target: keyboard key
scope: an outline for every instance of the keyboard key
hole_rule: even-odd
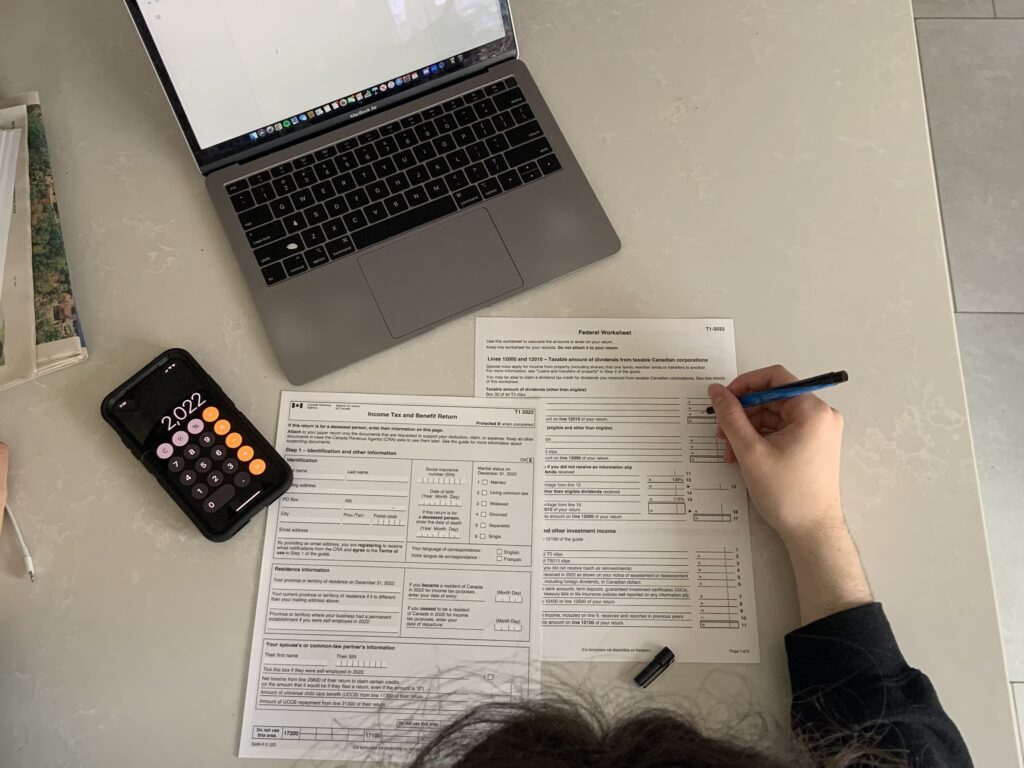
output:
[[[350,237],[344,236],[327,244],[326,249],[331,260],[340,258],[353,252],[355,249]]]
[[[283,267],[280,263],[276,263],[262,269],[262,274],[266,284],[271,285],[282,281],[286,279],[286,274]]]
[[[455,119],[450,115],[442,115],[442,116],[434,120],[434,125],[439,135],[447,133],[459,127]]]
[[[508,169],[509,166],[505,159],[502,155],[497,155],[487,159],[484,164],[490,175],[496,175]]]
[[[433,200],[438,198],[448,193],[448,189],[443,179],[439,178],[430,181],[425,184],[424,187],[430,199]]]
[[[269,182],[272,177],[270,170],[259,172],[248,177],[249,186],[255,186]]]
[[[383,137],[387,137],[392,135],[400,130],[400,125],[398,121],[390,123],[383,126],[379,129]]]
[[[303,249],[303,245],[301,239],[298,235],[291,235],[266,246],[255,250],[254,254],[256,257],[258,265],[262,267],[278,261]]]
[[[273,186],[278,195],[281,196],[288,194],[295,191],[296,187],[291,175],[278,178],[273,181]]]
[[[412,168],[417,164],[416,158],[410,150],[404,150],[393,156],[393,159],[397,168],[402,171]]]
[[[286,232],[284,227],[280,221],[273,221],[269,223],[251,230],[246,233],[249,244],[254,249],[276,240],[285,236]]]
[[[539,159],[538,162],[540,168],[545,175],[561,170],[562,166],[558,160],[552,153]]]
[[[430,222],[456,211],[457,207],[451,197],[446,196],[387,219],[353,234],[352,239],[358,248],[363,249]]]
[[[503,134],[498,134],[487,139],[485,143],[492,154],[498,154],[508,149],[510,145],[508,141]]]
[[[534,119],[534,114],[529,105],[524,103],[512,109],[510,113],[518,125]]]
[[[377,201],[382,199],[390,194],[387,184],[383,180],[378,180],[366,186],[365,190],[371,201]]]
[[[443,103],[442,106],[446,112],[452,112],[457,109],[465,106],[465,101],[460,97],[456,97]]]
[[[435,178],[449,172],[451,169],[447,162],[444,158],[437,158],[427,163],[426,167],[432,178]]]
[[[552,153],[552,149],[546,138],[539,138],[516,147],[505,153],[505,157],[510,165],[517,166],[524,163]]]
[[[504,191],[508,191],[521,185],[521,181],[516,171],[514,170],[510,170],[497,177]]]
[[[522,165],[517,169],[521,177],[524,182],[530,182],[541,177],[542,173],[539,167],[535,161],[530,162]]]
[[[491,119],[497,130],[504,131],[514,127],[516,123],[510,111],[495,114]]]
[[[394,162],[391,158],[385,158],[373,163],[372,166],[378,177],[379,178],[383,178],[395,173],[397,169]]]
[[[329,145],[318,150],[313,154],[317,159],[322,161],[334,156],[337,154],[337,149],[333,145]]]
[[[464,147],[474,142],[476,139],[474,132],[468,128],[460,128],[452,133],[452,136],[459,147]]]
[[[317,164],[314,168],[317,176],[321,181],[329,179],[337,175],[339,172],[335,163],[329,160],[325,160]]]
[[[292,172],[293,168],[291,162],[287,162],[270,169],[271,176],[274,178],[280,178]]]
[[[488,117],[472,125],[473,134],[478,138],[482,140],[494,135],[497,131],[492,122]]]
[[[466,174],[471,183],[477,183],[489,176],[488,172],[483,164],[478,162],[470,165],[465,169]]]
[[[415,134],[420,141],[427,141],[433,139],[438,135],[438,131],[432,122],[423,122],[415,127]]]
[[[266,203],[274,199],[277,196],[269,182],[252,188],[252,194],[257,204],[261,204]]]
[[[425,120],[435,118],[443,114],[444,112],[443,106],[439,105],[436,105],[423,111],[422,114]]]
[[[485,199],[490,198],[501,193],[502,191],[500,183],[495,178],[489,178],[479,183],[478,187]]]
[[[283,197],[276,199],[270,203],[270,207],[275,217],[282,217],[294,211],[294,206],[289,197]]]
[[[482,88],[465,94],[463,97],[467,104],[472,104],[480,101],[485,98],[485,94]]]
[[[230,199],[236,212],[240,212],[248,209],[254,207],[256,203],[251,192],[247,190],[233,195]]]
[[[513,147],[543,136],[543,132],[538,122],[532,121],[507,131],[504,135]]]
[[[305,211],[305,215],[308,223],[312,225],[313,224],[322,223],[328,218],[325,207],[321,204],[317,204],[312,206]]]
[[[248,230],[273,220],[273,215],[269,206],[264,204],[241,213],[238,218],[243,228]]]
[[[321,266],[329,262],[329,258],[325,249],[323,246],[319,246],[306,252],[305,256],[307,264],[311,268]]]
[[[325,223],[323,227],[325,234],[329,240],[334,239],[343,235],[346,234],[346,229],[341,219],[339,218],[335,218]]]
[[[306,167],[313,165],[316,161],[316,160],[313,154],[308,154],[293,160],[295,167],[300,169]]]
[[[333,184],[334,188],[339,194],[343,194],[355,188],[356,187],[356,183],[351,173],[345,173],[341,174],[333,179]]]
[[[423,118],[420,114],[416,113],[406,117],[401,120],[401,126],[404,128],[409,128],[417,125],[423,122]]]
[[[359,143],[358,139],[354,137],[343,141],[338,144],[339,150],[342,152],[346,152],[351,151],[358,147]]]
[[[394,215],[401,213],[409,208],[409,206],[402,194],[395,194],[384,201],[385,206],[389,214]]]
[[[342,221],[350,232],[364,227],[368,225],[368,222],[364,213],[360,210],[356,210],[343,216]]]
[[[288,234],[294,234],[301,231],[307,227],[307,223],[302,212],[296,212],[284,217],[280,220],[283,224]]]
[[[437,152],[434,148],[432,143],[423,143],[416,146],[413,151],[414,155],[419,162],[425,162],[437,156]]]
[[[295,172],[293,176],[297,186],[301,188],[310,186],[318,181],[315,171],[311,167],[301,169]]]
[[[405,194],[406,199],[410,206],[414,207],[427,202],[428,198],[425,190],[423,186],[417,186],[408,190]]]
[[[469,165],[470,161],[466,151],[459,149],[448,154],[445,158],[452,169],[459,169]]]
[[[413,130],[406,129],[395,136],[400,148],[404,149],[408,149],[413,147],[419,143],[419,138]]]
[[[482,195],[476,187],[472,185],[463,189],[454,192],[453,196],[459,208],[464,208],[483,200]]]
[[[476,142],[466,147],[466,151],[471,161],[479,161],[488,157],[490,153],[486,146],[483,142]]]
[[[386,136],[374,144],[374,146],[381,157],[386,157],[398,151],[398,145],[394,138],[390,136]]]
[[[369,203],[369,198],[366,193],[365,189],[357,189],[346,194],[345,199],[350,208],[355,209],[361,208]]]
[[[512,76],[504,79],[504,83],[509,87],[507,88],[514,88],[517,84],[517,79]]]
[[[383,203],[378,201],[371,204],[364,209],[364,211],[368,220],[371,224],[378,222],[387,217],[388,214],[387,209]]]
[[[396,193],[401,192],[409,188],[410,184],[404,173],[399,172],[387,178],[386,183],[388,188],[391,193]]]
[[[487,118],[493,115],[498,111],[492,100],[488,98],[475,104],[473,107],[474,111],[479,119]]]
[[[455,191],[465,187],[469,185],[469,182],[464,172],[460,170],[457,170],[445,176],[444,179],[450,190]]]
[[[376,180],[377,177],[371,165],[366,165],[358,168],[353,172],[354,179],[359,186],[364,186]]]
[[[476,115],[473,109],[469,107],[465,107],[455,111],[453,114],[459,126],[464,127],[470,125],[477,120]]]
[[[500,112],[525,102],[525,98],[522,92],[519,88],[513,88],[497,94],[492,97],[495,105]]]
[[[365,145],[373,142],[382,137],[378,130],[374,129],[361,134],[358,138],[360,144]]]
[[[291,199],[297,210],[300,210],[314,204],[316,200],[311,190],[309,189],[302,189],[292,194]]]
[[[337,193],[333,185],[329,182],[320,182],[312,187],[312,192],[316,200],[320,202],[330,199],[336,196]]]
[[[442,155],[456,149],[456,144],[452,135],[448,134],[445,134],[433,140],[432,144],[438,153]]]
[[[342,173],[353,170],[358,167],[359,164],[355,157],[354,153],[350,152],[345,152],[334,159],[335,164],[339,171]]]
[[[329,217],[333,218],[345,213],[349,210],[347,205],[343,198],[339,196],[332,199],[324,203]]]
[[[499,82],[492,83],[486,86],[484,90],[487,95],[493,95],[498,92],[505,89],[507,87],[504,81],[497,81]]]
[[[301,273],[307,270],[307,265],[301,253],[286,257],[282,264],[288,277],[292,277]]]
[[[430,174],[426,167],[421,165],[416,165],[408,170],[407,176],[411,184],[414,185],[422,184],[430,178]]]
[[[375,149],[372,145],[366,145],[358,148],[355,152],[356,159],[363,165],[373,162],[375,160],[379,159],[379,156]]]
[[[304,231],[301,236],[304,243],[307,247],[312,247],[323,244],[326,240],[326,238],[321,227],[315,226]]]

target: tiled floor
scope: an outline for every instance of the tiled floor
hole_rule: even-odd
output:
[[[1024,735],[1024,554],[1024,362],[1024,0],[913,0],[957,321],[957,326],[1009,678],[1013,683],[1021,731]]]

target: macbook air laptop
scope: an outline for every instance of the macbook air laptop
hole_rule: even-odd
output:
[[[621,243],[518,52],[508,0],[313,0],[297,3],[263,0],[127,0],[127,5],[195,159],[276,354],[289,381],[298,385],[409,339],[447,321],[552,280],[617,252]]]

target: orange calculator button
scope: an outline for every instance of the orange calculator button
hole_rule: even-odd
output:
[[[205,422],[211,423],[216,421],[219,417],[219,411],[216,407],[210,406],[203,410],[202,417]]]
[[[259,476],[266,470],[266,463],[261,459],[255,459],[249,464],[248,468],[250,475]]]
[[[240,434],[232,431],[225,439],[225,443],[228,448],[235,449],[239,447],[242,443],[242,438]]]
[[[254,450],[248,445],[244,445],[238,449],[237,455],[239,460],[243,462],[248,462],[253,459],[254,454]]]
[[[221,419],[214,424],[213,431],[218,435],[224,436],[230,432],[231,428],[230,422],[224,419]]]

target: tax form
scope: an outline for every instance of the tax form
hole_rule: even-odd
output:
[[[294,485],[268,513],[239,756],[407,762],[418,746],[441,726],[478,702],[519,700],[535,690],[539,640],[539,601],[533,598],[533,500],[537,415],[527,402],[434,397],[387,397],[319,393],[283,392],[276,446],[294,470]]]
[[[478,318],[476,329],[476,394],[481,397],[545,398],[539,441],[537,495],[542,507],[542,652],[545,660],[648,660],[667,644],[683,662],[758,662],[759,658],[746,491],[736,465],[725,465],[714,416],[707,413],[706,387],[712,382],[727,383],[737,375],[732,320],[650,320]]]

